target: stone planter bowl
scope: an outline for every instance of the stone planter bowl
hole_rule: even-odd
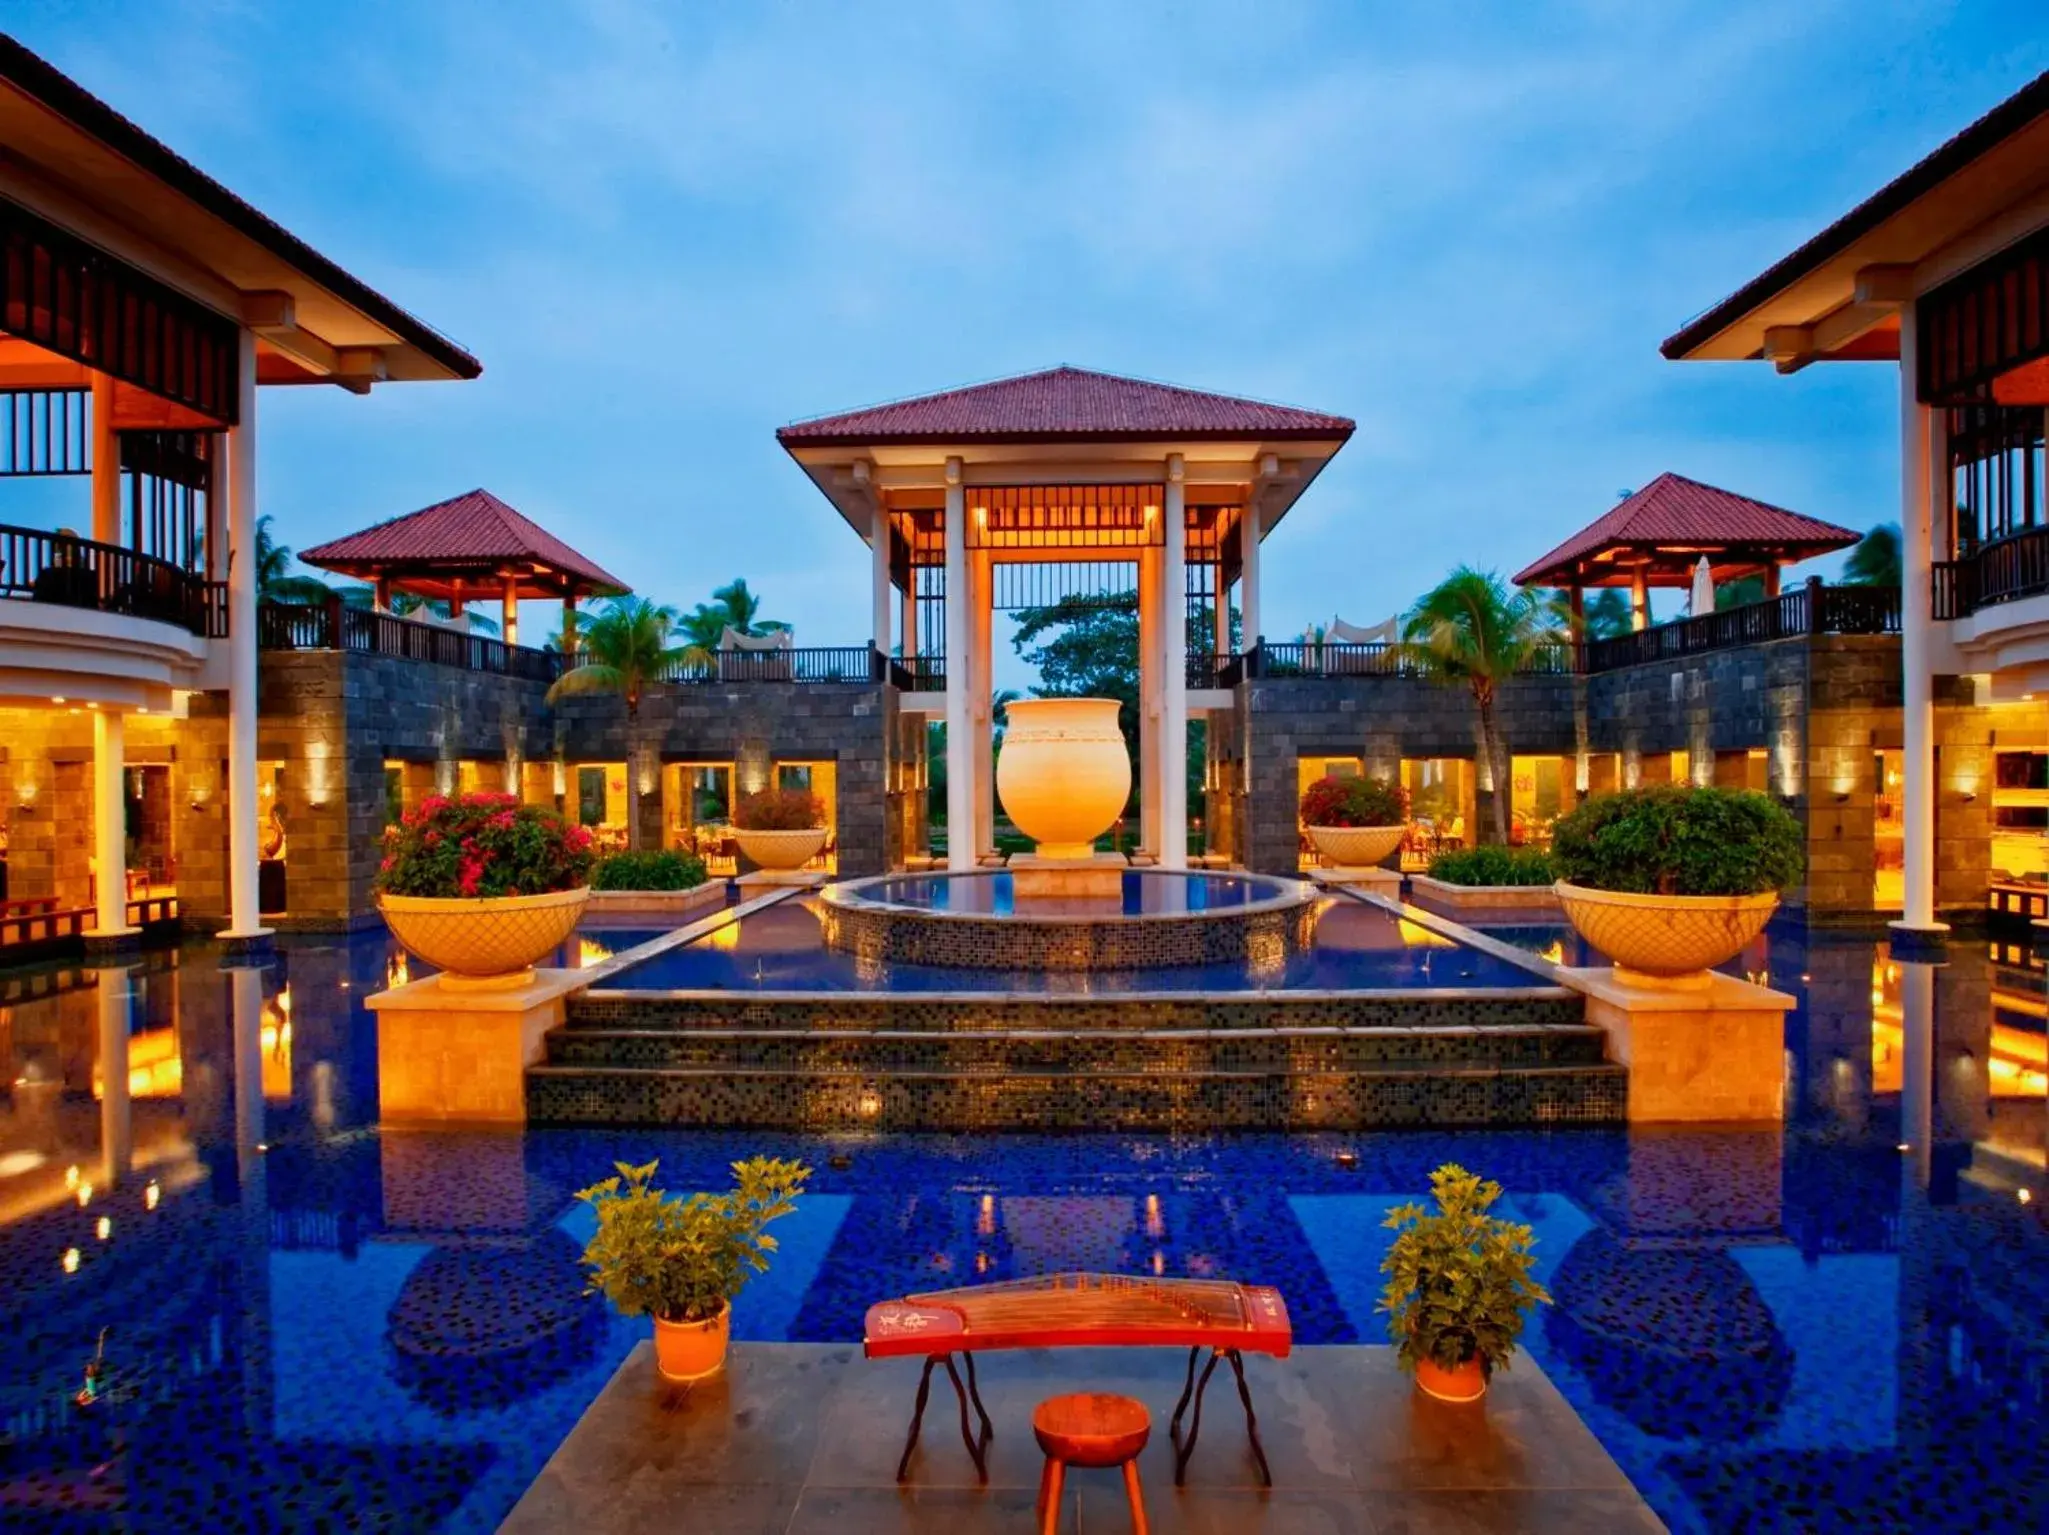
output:
[[[1338,867],[1376,867],[1397,850],[1403,840],[1405,826],[1397,824],[1390,826],[1364,827],[1338,827],[1310,826],[1305,828],[1323,859]]]
[[[784,830],[754,830],[734,828],[732,834],[743,854],[761,868],[773,870],[799,870],[821,851],[829,835],[825,827]]]
[[[1615,963],[1618,981],[1667,990],[1706,990],[1712,983],[1709,970],[1735,956],[1761,932],[1780,901],[1776,891],[1744,896],[1674,896],[1597,890],[1560,881],[1554,887],[1568,920],[1585,940]]]
[[[443,972],[441,984],[450,989],[510,989],[530,982],[534,964],[560,946],[573,932],[591,895],[588,886],[532,896],[446,899],[379,894],[378,906],[393,935],[406,950]]]

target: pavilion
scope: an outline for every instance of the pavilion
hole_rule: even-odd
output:
[[[1632,628],[1644,630],[1650,623],[1649,590],[1654,587],[1688,589],[1700,559],[1706,556],[1715,584],[1761,576],[1767,598],[1779,595],[1781,567],[1851,546],[1859,540],[1858,533],[1666,471],[1514,577],[1518,585],[1563,588],[1569,593],[1574,630],[1581,629],[1584,591],[1589,587],[1625,587],[1631,592]]]
[[[1141,852],[1177,869],[1187,861],[1187,724],[1191,711],[1232,707],[1215,665],[1230,649],[1230,590],[1235,583],[1247,643],[1259,633],[1259,546],[1355,429],[1341,417],[1066,366],[785,426],[777,439],[871,548],[874,645],[919,682],[943,675],[947,749],[948,866],[968,870],[994,851],[992,611],[1049,604],[1065,597],[1139,592]],[[1211,617],[1189,654],[1197,615]],[[907,691],[906,709],[934,694]]]
[[[479,488],[301,552],[304,563],[370,582],[377,610],[389,612],[394,592],[447,602],[452,617],[460,617],[467,600],[497,598],[502,606],[501,636],[508,645],[518,643],[518,603],[523,600],[560,600],[563,604],[563,647],[574,650],[576,603],[583,598],[625,595],[630,588],[488,491]]]

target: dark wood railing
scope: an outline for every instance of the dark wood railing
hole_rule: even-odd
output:
[[[1960,618],[1984,607],[2049,592],[2049,527],[2037,527],[1981,545],[1956,561],[1935,564],[1933,571],[1932,616],[1938,619]]]
[[[564,670],[559,653],[508,644],[501,640],[349,606],[337,598],[324,603],[264,603],[258,610],[258,647],[273,650],[334,650],[381,655],[550,683]]]
[[[1900,590],[1875,586],[1825,586],[1817,578],[1779,597],[1585,643],[1585,671],[1593,673],[1799,636],[1829,634],[1898,634],[1901,622]]]
[[[0,526],[0,596],[166,622],[202,637],[223,637],[226,633],[225,587],[169,562],[116,545],[20,527]]]
[[[889,661],[889,681],[900,690],[908,692],[943,692],[945,688],[945,665],[943,655],[920,655],[908,657],[892,657]]]
[[[1420,676],[1424,670],[1413,647],[1401,643],[1271,642],[1261,641],[1242,658],[1242,675],[1263,679],[1293,678],[1312,679],[1375,676]],[[1541,645],[1527,657],[1519,671],[1528,674],[1570,674],[1576,669],[1574,647],[1562,643]],[[1219,668],[1220,677],[1229,674],[1230,668]],[[1221,680],[1219,686],[1236,685]]]
[[[890,661],[871,646],[838,647],[802,647],[779,650],[723,650],[672,669],[660,680],[684,685],[762,682],[861,684],[883,681]]]

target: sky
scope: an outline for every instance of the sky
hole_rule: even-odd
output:
[[[805,644],[862,644],[869,628],[865,548],[774,442],[784,422],[1065,362],[1353,416],[1357,434],[1264,546],[1263,629],[1274,639],[1334,617],[1377,624],[1462,561],[1512,572],[1666,469],[1860,529],[1897,517],[1896,370],[1881,364],[1819,366],[1784,379],[1762,364],[1667,364],[1658,342],[2049,66],[2043,0],[1589,0],[1585,3],[933,3],[693,5],[605,0],[322,3],[318,0],[10,0],[5,23],[21,40],[277,220],[483,359],[475,383],[266,390],[261,401],[259,497],[287,543],[301,547],[484,485],[658,601],[689,607],[741,574]]]

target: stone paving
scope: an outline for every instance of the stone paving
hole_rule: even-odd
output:
[[[1420,1398],[1386,1347],[1300,1347],[1288,1360],[1248,1359],[1246,1368],[1275,1485],[1260,1489],[1239,1404],[1223,1372],[1213,1384],[1185,1488],[1174,1487],[1166,1428],[1187,1357],[1177,1350],[1044,1350],[982,1356],[980,1388],[996,1429],[983,1488],[960,1438],[957,1402],[940,1373],[906,1484],[894,1480],[920,1368],[915,1360],[866,1361],[854,1345],[738,1343],[723,1377],[695,1388],[664,1387],[653,1374],[652,1344],[642,1343],[628,1358],[501,1527],[501,1535],[689,1530],[694,1535],[1014,1531],[1030,1529],[1041,1460],[1028,1425],[1036,1402],[1071,1389],[1113,1391],[1138,1397],[1153,1413],[1153,1438],[1139,1462],[1154,1531],[1260,1535],[1480,1535],[1493,1531],[1655,1532],[1664,1527],[1531,1358],[1521,1357],[1480,1407],[1454,1407]],[[1063,1502],[1062,1532],[1122,1531],[1129,1525],[1116,1472],[1072,1472]]]

